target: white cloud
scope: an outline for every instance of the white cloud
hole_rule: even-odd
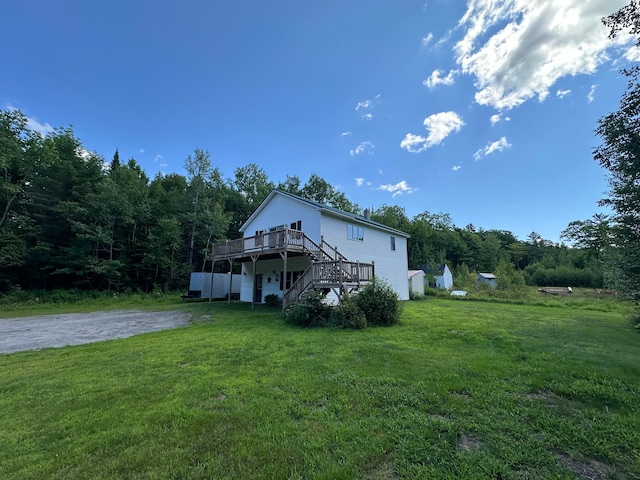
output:
[[[640,47],[638,47],[634,45],[625,51],[624,55],[625,59],[631,62],[639,62],[640,60]]]
[[[397,196],[405,193],[410,194],[417,190],[417,189],[409,186],[406,181],[403,180],[398,183],[394,185],[391,184],[381,185],[377,189],[392,193],[392,198]]]
[[[439,144],[452,132],[458,132],[464,124],[463,120],[459,115],[452,111],[441,112],[425,118],[424,125],[429,133],[427,140],[427,147]]]
[[[41,123],[34,118],[30,117],[25,114],[27,121],[26,127],[30,130],[36,131],[42,135],[46,135],[53,132],[55,129],[48,123]],[[20,109],[10,104],[5,105],[6,110],[15,111]]]
[[[424,125],[428,132],[427,138],[421,136],[408,133],[402,141],[400,147],[414,153],[418,153],[432,146],[440,144],[450,133],[459,131],[464,124],[463,120],[459,115],[452,111],[448,111],[431,115],[424,120]]]
[[[455,171],[457,171],[462,168],[461,166],[457,165],[455,166],[453,166],[452,170]]]
[[[490,117],[490,121],[492,125],[492,126],[501,121],[508,122],[512,119],[511,118],[507,116],[503,117],[502,114],[495,114]]]
[[[423,81],[423,85],[427,86],[429,89],[433,89],[439,85],[452,85],[454,82],[454,75],[458,72],[452,70],[444,77],[442,77],[443,71],[436,69],[429,78]]]
[[[158,154],[154,157],[154,162],[157,162],[164,159],[164,157],[162,155]]]
[[[593,84],[595,85],[592,85],[589,92],[587,96],[587,99],[588,103],[592,103],[595,98],[595,91],[597,87],[597,85]]]
[[[433,38],[433,34],[430,32],[422,39],[421,44],[424,48],[425,47],[430,43]]]
[[[371,182],[367,181],[364,178],[358,177],[355,178],[356,186],[359,187],[360,187],[364,185],[371,186]]]
[[[358,103],[355,109],[357,111],[361,109],[369,108],[372,104],[373,103],[372,100],[367,100],[359,102]]]
[[[342,137],[347,136],[351,136],[352,134],[352,132],[350,131],[344,131],[346,132],[342,132],[341,135]]]
[[[34,118],[30,117],[27,117],[27,128],[35,131],[41,133],[39,134],[46,135],[54,131],[54,128],[49,124],[45,122],[44,124],[39,122]]]
[[[421,136],[408,133],[405,137],[401,142],[400,146],[410,152],[415,153],[419,153],[427,148],[426,143],[427,139]]]
[[[380,100],[381,94],[376,94],[373,100],[369,99],[362,101],[358,102],[355,108],[356,111],[363,110],[367,110],[375,107],[376,100]],[[370,120],[373,118],[373,114],[369,113],[364,113],[360,116],[365,120]]]
[[[352,157],[358,155],[366,153],[370,155],[374,153],[375,146],[372,142],[366,141],[359,143],[359,145],[354,149],[350,149],[350,154]]]
[[[483,148],[476,151],[473,156],[474,160],[478,160],[488,155],[497,151],[502,151],[512,146],[507,140],[504,136],[498,140],[488,144]]]
[[[139,149],[139,153],[142,154],[146,151],[143,149]]]
[[[556,94],[557,97],[561,99],[565,96],[571,93],[571,90],[569,89],[565,90],[558,90]]]
[[[608,59],[606,50],[614,44],[620,45],[629,41],[629,36],[620,36],[613,42],[607,38],[608,32],[600,20],[625,5],[626,0],[535,0],[469,0],[467,10],[457,25],[464,30],[464,36],[455,46],[456,61],[463,73],[475,76],[476,103],[500,109],[511,109],[532,98],[538,98],[541,102],[548,96],[549,90],[558,79],[570,75],[594,73],[599,66]]]
[[[87,161],[92,157],[93,153],[84,147],[83,146],[79,146],[75,151],[76,155],[86,162]]]

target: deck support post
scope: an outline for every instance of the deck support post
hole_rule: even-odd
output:
[[[282,308],[282,313],[286,312],[285,311],[286,305],[286,296],[285,294],[287,290],[286,284],[287,282],[287,261],[288,257],[287,253],[287,249],[285,249],[283,253],[282,251],[280,254],[283,259],[283,285]]]
[[[211,265],[211,277],[210,282],[211,282],[210,286],[209,299],[209,303],[213,302],[212,301],[213,290],[214,276],[214,271],[215,261],[212,256]]]
[[[344,289],[343,278],[344,276],[342,259],[341,257],[338,262],[338,274],[339,288],[338,303],[342,303],[343,289]]]
[[[228,304],[229,306],[231,302],[232,284],[233,276],[232,271],[233,259],[228,259],[229,265],[229,283],[228,300]]]
[[[252,265],[253,265],[252,278],[251,304],[251,308],[253,311],[255,302],[256,276],[256,264],[257,260],[259,257],[259,255],[251,255]]]

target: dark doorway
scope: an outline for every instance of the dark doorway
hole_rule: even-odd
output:
[[[254,295],[254,303],[262,303],[263,280],[263,274],[256,274],[255,276]]]

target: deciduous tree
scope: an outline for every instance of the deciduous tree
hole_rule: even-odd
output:
[[[609,279],[618,291],[640,301],[640,84],[639,80],[640,72],[638,64],[621,72],[628,78],[627,88],[621,98],[619,109],[605,116],[598,121],[596,133],[604,142],[594,150],[594,157],[608,172],[608,181],[610,189],[607,197],[600,202],[614,211],[612,229],[615,240],[616,252],[608,257],[611,262]],[[614,38],[622,31],[628,29],[635,34],[640,33],[640,2],[633,0],[628,5],[603,20],[604,24],[610,28],[610,38]],[[636,45],[640,46],[640,39]]]

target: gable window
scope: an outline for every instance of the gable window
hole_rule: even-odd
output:
[[[364,231],[363,227],[356,225],[352,224],[348,224],[348,239],[360,241],[364,241]]]
[[[390,243],[391,251],[395,251],[396,249],[396,240],[395,236],[391,236],[390,239]]]
[[[302,230],[301,225],[301,220],[297,220],[299,221],[293,222],[291,223],[290,228],[294,230],[298,230],[300,231]]]

